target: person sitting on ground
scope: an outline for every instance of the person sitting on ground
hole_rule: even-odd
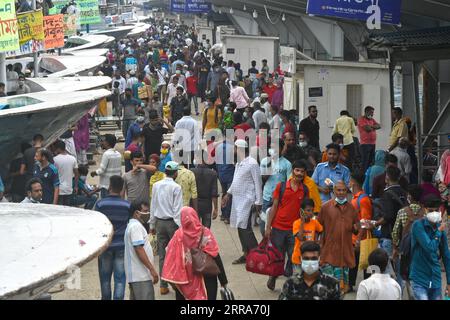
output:
[[[385,273],[387,265],[389,261],[389,257],[387,253],[384,249],[378,248],[371,252],[368,258],[369,268],[374,269],[379,269],[368,278],[368,279],[361,281],[358,288],[356,300],[402,300],[402,292],[399,284],[395,280],[391,278],[389,274]]]
[[[88,166],[79,166],[78,170],[79,174],[78,185],[78,193],[74,195],[73,201],[73,205],[78,207],[84,204],[84,209],[92,210],[94,206],[98,199],[96,194],[101,190],[98,188],[94,188],[88,184],[86,180],[88,173]]]
[[[286,281],[279,296],[279,300],[340,300],[341,296],[339,282],[333,277],[325,274],[319,269],[320,253],[321,248],[318,243],[311,241],[305,241],[300,248],[301,254],[301,267],[303,272],[295,274]]]

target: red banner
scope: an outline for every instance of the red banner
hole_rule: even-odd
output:
[[[60,48],[64,46],[64,16],[65,15],[61,14],[56,15],[44,16],[45,43],[44,45],[46,50],[57,48]]]

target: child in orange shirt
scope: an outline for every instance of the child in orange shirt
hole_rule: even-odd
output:
[[[296,220],[293,225],[293,232],[295,239],[295,244],[292,256],[292,261],[294,273],[301,273],[301,254],[300,249],[303,241],[317,241],[319,233],[323,232],[323,228],[319,221],[315,219],[314,214],[314,201],[311,199],[305,199],[302,204],[302,209],[300,215],[300,219]]]

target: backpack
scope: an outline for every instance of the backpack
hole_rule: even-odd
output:
[[[409,206],[404,208],[408,215],[408,219],[404,227],[402,227],[402,237],[400,241],[399,247],[400,259],[400,275],[405,279],[409,279],[409,272],[411,261],[412,252],[411,243],[411,229],[414,222],[424,217],[425,212],[423,208],[421,208],[418,214],[415,214]]]

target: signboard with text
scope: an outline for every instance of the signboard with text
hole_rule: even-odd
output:
[[[76,15],[78,18],[78,24],[84,25],[87,24],[95,24],[101,22],[99,7],[99,2],[96,0],[76,0],[76,6],[70,6],[67,8],[67,12],[61,12],[66,5],[71,1],[67,0],[53,0],[54,7],[49,10],[50,14],[58,14],[62,13],[72,15]]]
[[[206,1],[208,0],[171,0],[171,11],[177,13],[207,13],[211,11],[211,4]]]
[[[45,50],[60,48],[64,46],[64,17],[63,13],[58,15],[53,15],[44,17],[45,40],[44,44]]]
[[[381,14],[380,19],[380,23],[399,25],[401,16],[401,0],[309,0],[307,7],[307,14],[312,15],[336,17],[350,19],[367,21],[376,11],[380,11]]]
[[[0,52],[14,51],[19,49],[19,43],[18,26],[15,9],[15,0],[3,0],[0,4],[0,22],[1,26],[0,31]]]
[[[21,45],[28,41],[33,39],[36,40],[43,40],[44,36],[43,17],[42,10],[38,10],[36,11],[31,11],[17,14],[18,27],[19,37],[19,41],[20,45]]]

